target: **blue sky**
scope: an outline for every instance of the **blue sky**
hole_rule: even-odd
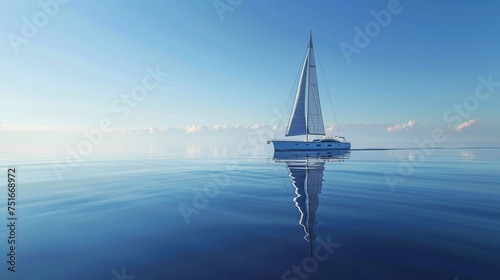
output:
[[[327,83],[339,123],[345,135],[364,147],[378,145],[387,139],[402,146],[412,146],[412,139],[429,137],[431,130],[436,127],[446,129],[451,137],[464,144],[497,144],[500,130],[500,86],[465,115],[452,122],[442,118],[445,112],[474,94],[480,76],[500,82],[500,22],[498,1],[343,1],[131,1],[71,1],[41,0],[50,6],[54,14],[29,38],[23,35],[24,18],[33,23],[44,9],[37,1],[13,1],[1,0],[0,5],[0,94],[1,100],[0,129],[14,131],[47,128],[96,128],[104,117],[112,119],[116,129],[144,129],[147,133],[152,127],[188,132],[212,133],[216,125],[256,132],[254,124],[267,125],[275,117],[273,110],[283,110],[291,92],[306,49],[309,30],[313,31],[316,55],[320,60],[325,78],[319,72],[320,90],[326,124],[335,123],[326,92]],[[111,104],[142,83],[147,67],[169,73],[125,119],[119,119],[110,108]],[[355,26],[363,30],[374,18],[373,14],[388,9],[388,5],[396,5],[399,12],[391,14],[391,19],[371,38],[369,43],[347,59],[339,45],[343,43],[355,46]],[[13,34],[26,40],[14,47]],[[284,124],[291,108],[289,104]],[[186,128],[200,128],[195,132]]]

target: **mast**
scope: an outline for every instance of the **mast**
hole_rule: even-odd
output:
[[[306,117],[306,142],[308,142],[309,129],[308,125],[309,117],[309,98],[310,96],[309,87],[308,85],[307,90]],[[308,61],[307,69],[308,71],[307,83],[309,86],[310,76],[310,57],[312,45],[312,32],[310,29],[310,35],[308,47],[308,55],[307,53]]]

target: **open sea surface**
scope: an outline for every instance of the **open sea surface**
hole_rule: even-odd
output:
[[[19,155],[0,153],[0,270],[0,279],[161,279],[184,280],[211,279],[434,279],[500,279],[500,149],[435,149],[426,154],[419,150],[354,150],[349,153],[312,156],[289,154],[274,159],[272,154],[248,158],[203,156],[174,158],[163,155],[139,154],[114,155],[106,154],[89,156],[58,180],[52,165],[65,159],[41,155]],[[7,168],[16,168],[16,273],[8,271],[9,236],[7,204]]]

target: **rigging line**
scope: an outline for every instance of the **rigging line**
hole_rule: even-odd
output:
[[[296,78],[290,93],[289,97],[285,106],[285,110],[284,110],[279,123],[278,126],[278,127],[275,133],[274,139],[276,139],[278,133],[282,123],[282,121],[286,112],[289,103],[294,90],[296,88],[296,84],[298,84],[298,78],[301,72],[303,61],[300,65],[299,70],[297,73]],[[307,55],[307,50],[306,53]]]
[[[322,74],[322,76],[324,80],[325,86],[330,103],[333,113],[336,124],[340,135],[342,135],[338,121],[334,110],[332,101],[330,93],[328,87],[328,83],[326,82],[326,78],[323,70],[319,53],[317,49],[316,50],[316,51],[318,58],[319,63]]]

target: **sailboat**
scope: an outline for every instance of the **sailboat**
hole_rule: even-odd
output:
[[[345,137],[340,136],[326,137],[319,95],[315,60],[314,55],[312,37],[312,31],[309,37],[309,41],[305,58],[303,64],[297,89],[293,108],[285,137],[294,136],[305,135],[305,140],[271,140],[267,143],[273,143],[275,151],[281,151],[302,150],[306,151],[323,150],[350,150],[351,144],[346,141]],[[310,135],[315,136],[324,136],[320,138],[309,139]]]

